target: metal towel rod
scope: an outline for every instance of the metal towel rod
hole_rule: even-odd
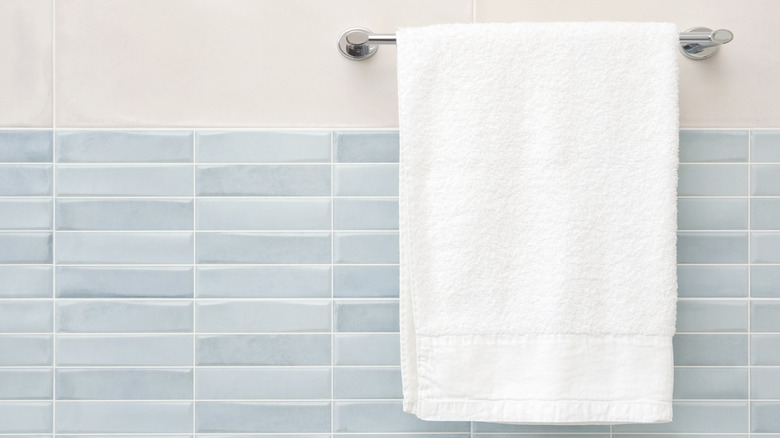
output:
[[[680,33],[680,49],[685,57],[695,60],[707,59],[717,53],[721,45],[730,42],[734,36],[731,31],[724,29],[713,30],[705,27],[694,27]],[[379,45],[396,45],[396,36],[392,34],[375,34],[364,28],[351,28],[342,33],[338,41],[338,47],[341,54],[350,60],[366,60],[375,54]]]

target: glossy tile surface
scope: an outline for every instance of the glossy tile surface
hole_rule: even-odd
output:
[[[169,334],[141,335],[57,335],[56,343],[57,353],[57,366],[192,366],[193,348],[192,335],[173,335]]]
[[[58,233],[57,240],[57,263],[72,264],[175,264],[192,263],[192,233],[150,233]]]
[[[199,402],[197,406],[196,427],[197,432],[226,433],[236,433],[259,432],[265,433],[314,432],[324,433],[330,431],[330,402]]]
[[[748,300],[743,301],[699,300],[677,301],[677,332],[746,332],[748,328]],[[756,327],[750,326],[754,332]]]
[[[747,266],[678,266],[677,272],[678,282],[678,296],[683,297],[743,297],[748,295],[749,272]]]
[[[751,296],[759,298],[765,298],[780,297],[780,266],[753,266],[750,273],[751,279],[750,287],[751,291]]]
[[[198,165],[197,170],[197,194],[201,196],[330,196],[330,166],[318,165]]]
[[[0,382],[4,382],[0,389],[0,400],[40,400],[51,399],[53,393],[52,374],[52,370],[47,369],[0,368]]]
[[[196,359],[198,365],[215,366],[225,365],[246,366],[283,366],[294,365],[321,366],[330,364],[330,356],[331,344],[329,335],[311,334],[282,334],[278,335],[197,335],[196,340]]]
[[[193,394],[192,385],[193,374],[191,369],[147,369],[133,368],[123,369],[68,368],[57,370],[56,378],[57,400],[154,400],[177,399],[191,399]]]
[[[13,264],[44,264],[51,263],[52,259],[52,249],[53,239],[51,233],[38,232],[32,233],[11,233],[5,232],[0,234],[0,264],[4,263]]]
[[[334,266],[334,296],[356,298],[362,297],[381,298],[399,297],[399,270],[398,266]]]
[[[353,264],[394,264],[399,262],[398,233],[350,233],[344,232],[334,234],[334,263]]]
[[[734,199],[724,198],[710,199],[692,198],[692,199],[678,199],[678,230],[748,230],[748,199]],[[753,215],[750,220],[755,224]]]
[[[330,162],[330,154],[331,132],[323,131],[201,131],[197,133],[196,151],[199,162],[214,163],[287,163],[310,162]]]
[[[398,196],[398,165],[392,164],[355,164],[353,165],[334,165],[334,194],[338,196]]]
[[[4,266],[0,265],[0,276],[3,280],[0,283],[0,298],[48,298],[52,296],[52,287],[53,281],[52,268],[49,266]]]
[[[48,164],[30,164],[18,165],[0,164],[0,196],[46,196],[51,195],[52,189],[52,165]]]
[[[752,263],[780,263],[780,232],[753,232],[751,235],[751,253],[750,255]]]
[[[117,165],[113,166],[105,165],[70,165],[56,167],[57,196],[193,196],[193,179],[191,166],[173,165],[139,165],[129,166]]]
[[[679,152],[680,162],[748,162],[748,142],[749,134],[747,130],[681,130],[679,138]]]
[[[34,433],[46,433],[52,431],[52,406],[51,402],[36,401],[12,402],[4,402],[0,401],[0,433],[17,433],[21,434]]]
[[[330,368],[303,368],[265,367],[263,368],[233,368],[229,369],[209,368],[202,368],[197,371],[195,385],[198,398],[205,399],[329,399],[331,385]]]
[[[176,300],[123,300],[119,301],[101,300],[59,300],[56,304],[56,329],[58,333],[144,333],[155,332],[182,333],[191,332],[193,328],[193,306],[191,302]]]
[[[399,332],[399,304],[397,300],[384,301],[376,300],[365,301],[353,300],[337,301],[334,302],[334,330],[340,332]]]
[[[161,433],[192,432],[192,402],[78,402],[63,401],[57,403],[57,432],[62,433],[137,433],[156,432]]]
[[[330,263],[331,253],[331,237],[329,233],[198,233],[198,241],[196,258],[198,263],[224,264],[229,263],[284,264],[321,264]]]
[[[750,182],[750,194],[756,196],[780,196],[780,165],[776,164],[757,164],[751,166],[750,173],[751,177]]]
[[[760,366],[780,366],[780,335],[776,334],[754,334],[750,336],[751,351],[750,352],[750,364]]]
[[[744,368],[722,368],[712,367],[698,368],[692,367],[690,368],[676,368],[674,378],[674,391],[673,398],[678,399],[748,399],[748,370]]]
[[[398,131],[353,131],[338,131],[334,132],[335,160],[338,162],[398,162],[400,150]]]
[[[16,332],[25,333],[43,333],[52,331],[52,315],[51,302],[42,300],[0,300],[0,333],[12,333]]]
[[[155,267],[151,266],[135,267],[88,267],[69,266],[65,267],[57,267],[56,273],[57,279],[56,292],[57,298],[185,298],[193,296],[193,269],[189,267]]]
[[[42,230],[51,229],[53,222],[52,204],[50,200],[37,198],[19,199],[14,199],[0,199],[0,229],[7,230]]]
[[[674,338],[674,355],[675,365],[692,366],[726,366],[747,365],[748,355],[748,336],[739,334],[677,334]]]
[[[196,273],[198,285],[197,294],[198,298],[324,298],[330,296],[330,281],[331,271],[330,267],[272,266],[233,267],[199,266]]]
[[[709,264],[746,263],[748,258],[748,233],[726,232],[721,233],[705,232],[696,233],[692,232],[679,232],[677,243],[677,263]]]
[[[334,336],[334,364],[351,366],[362,365],[378,365],[383,366],[396,365],[400,365],[400,343],[398,334],[338,334]]]
[[[336,230],[398,230],[398,211],[399,207],[397,199],[366,199],[344,198],[344,199],[334,199],[334,226]]]
[[[233,300],[229,301],[210,300],[197,302],[196,317],[197,327],[200,332],[213,333],[314,332],[330,332],[331,322],[330,313],[331,309],[330,300],[303,300],[285,301],[277,300],[247,301]]]
[[[744,164],[680,164],[678,170],[678,195],[693,196],[743,196],[748,194],[748,166]]]
[[[160,130],[148,131],[138,130],[90,131],[58,130],[56,134],[57,154],[56,159],[57,163],[187,163],[193,161],[193,131]]]
[[[193,200],[183,199],[59,199],[56,204],[57,226],[58,230],[191,230],[193,226]]]
[[[757,162],[780,162],[780,130],[758,130],[751,132],[751,160]]]
[[[674,403],[673,409],[675,414],[674,420],[668,423],[654,424],[617,425],[613,426],[613,431],[617,433],[624,432],[651,432],[704,433],[733,433],[746,432],[748,423],[748,403],[740,401],[679,401]]]
[[[10,334],[8,335],[0,335],[0,366],[51,366],[53,355],[52,335],[14,335]]]
[[[53,135],[51,130],[0,130],[0,162],[51,162],[53,149]]]
[[[375,432],[379,431],[394,432],[468,432],[470,427],[469,422],[425,421],[419,420],[416,416],[402,412],[401,401],[346,401],[334,403],[334,431],[339,432]]]
[[[255,199],[223,199],[210,198],[198,200],[197,211],[197,229],[202,230],[330,230],[331,222],[331,205],[329,199],[314,198],[304,199],[271,199],[267,198]]]
[[[403,398],[400,367],[373,367],[369,368],[351,367],[334,368],[333,383],[334,399],[372,399]]]

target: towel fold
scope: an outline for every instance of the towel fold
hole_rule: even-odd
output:
[[[675,329],[676,277],[676,203],[678,131],[677,80],[678,35],[675,25],[666,23],[516,23],[508,24],[460,24],[401,29],[397,34],[400,140],[401,344],[404,410],[426,420],[465,420],[522,423],[647,423],[671,421],[673,372],[672,339]]]

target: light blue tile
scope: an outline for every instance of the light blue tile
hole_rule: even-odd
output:
[[[58,298],[187,298],[193,296],[193,272],[191,267],[64,267],[58,266],[56,270],[57,281],[56,286],[56,293]]]
[[[0,165],[0,196],[47,196],[51,195],[52,189],[52,165],[48,164],[26,164],[22,165]]]
[[[397,164],[368,164],[364,165],[338,165],[334,166],[334,194],[337,196],[397,196],[399,177]]]
[[[746,297],[748,293],[748,266],[678,266],[677,270],[678,284],[678,296],[683,297]]]
[[[192,399],[193,395],[192,383],[193,375],[192,369],[69,369],[57,369],[56,380],[57,400],[155,400]]]
[[[399,296],[399,266],[338,266],[334,268],[334,296],[339,297],[358,298],[362,297],[373,298],[393,298]]]
[[[52,331],[52,308],[51,301],[47,300],[43,301],[39,300],[0,300],[0,332],[7,333],[43,333]]]
[[[678,195],[691,196],[740,196],[748,194],[748,168],[746,164],[680,164],[678,170]]]
[[[247,399],[329,399],[331,387],[330,368],[231,368],[227,369],[213,368],[198,368],[195,383],[198,398],[211,400],[224,399],[234,400]]]
[[[751,348],[751,360],[749,364],[757,366],[780,366],[780,335],[768,334],[753,334],[750,336]]]
[[[70,233],[57,233],[57,263],[70,264],[145,264],[179,264],[192,263],[193,257],[193,233],[139,233],[102,233],[72,232]]]
[[[192,432],[192,421],[193,411],[191,402],[65,402],[56,402],[56,433],[183,433]]]
[[[38,230],[51,229],[52,225],[52,205],[51,200],[45,199],[0,199],[0,229],[7,230]]]
[[[281,434],[276,434],[260,433],[256,434],[242,433],[240,438],[329,438],[328,434],[317,433],[303,434],[287,434],[289,433]],[[200,433],[196,436],[200,438],[235,438],[235,436],[229,433],[223,434],[204,434]],[[165,438],[164,436],[159,438]]]
[[[756,196],[775,196],[780,195],[780,165],[751,165],[751,171],[750,194]]]
[[[401,368],[391,367],[370,367],[366,368],[354,367],[346,368],[333,368],[333,390],[335,399],[373,399],[403,398],[401,375]]]
[[[629,434],[622,434],[614,433],[611,438],[690,438],[693,436],[702,436],[700,435],[694,435],[683,433],[676,433],[642,434],[633,433]],[[711,434],[707,433],[706,438],[748,438],[747,434],[742,435],[740,434]]]
[[[398,162],[400,150],[398,131],[372,131],[360,130],[358,131],[334,131],[335,157],[337,162]]]
[[[683,198],[678,200],[678,230],[746,230],[748,226],[748,199],[713,199]]]
[[[768,300],[755,300],[750,302],[750,326],[752,332],[780,332],[780,301]]]
[[[52,287],[53,281],[52,268],[47,266],[0,266],[0,298],[47,298],[52,297]]]
[[[120,438],[121,435],[103,434],[87,434],[83,435],[73,434],[58,434],[54,436],[57,438]],[[193,435],[177,434],[158,434],[160,435],[144,433],[142,438],[194,438]]]
[[[0,402],[0,433],[46,433],[52,431],[52,406],[51,402]]]
[[[56,170],[57,186],[56,190],[58,196],[193,196],[193,171],[191,166],[173,165],[138,165],[130,166],[88,165],[70,165],[66,166],[58,166]]]
[[[197,296],[201,298],[323,298],[330,297],[330,267],[289,267],[285,266],[235,267],[211,267],[199,266],[196,271],[198,287]]]
[[[197,200],[197,229],[202,230],[330,230],[331,224],[331,215],[330,200],[317,198],[309,199],[231,199],[206,198]]]
[[[677,332],[746,332],[748,327],[748,300],[741,301],[705,300],[684,300],[677,303]]]
[[[253,432],[274,433],[286,433],[329,432],[331,427],[330,402],[198,402],[196,409],[196,432],[225,433],[249,433]]]
[[[334,431],[347,433],[364,432],[467,432],[470,428],[470,422],[430,421],[419,420],[415,415],[403,412],[401,401],[357,401],[355,402],[336,402],[334,406]]]
[[[293,366],[297,365],[320,366],[330,365],[330,352],[331,348],[330,335],[322,334],[284,334],[280,335],[197,335],[196,340],[197,364],[204,366],[221,366],[225,365],[244,366]]]
[[[751,369],[750,384],[750,394],[752,399],[780,399],[780,368],[761,368],[757,367]]]
[[[89,131],[67,130],[57,130],[56,139],[57,162],[64,163],[147,163],[154,162],[187,163],[193,161],[193,131],[179,130],[109,130]]]
[[[780,232],[751,232],[751,263],[780,263]]]
[[[400,365],[400,339],[398,334],[338,334],[334,336],[334,365],[370,365],[393,366]]]
[[[780,297],[780,266],[751,266],[750,274],[751,278],[750,288],[752,297],[763,298],[769,298]]]
[[[709,263],[717,264],[740,263],[747,263],[748,257],[748,233],[744,232],[679,232],[677,242],[677,263],[686,263],[704,264]]]
[[[679,136],[679,148],[680,162],[748,162],[748,130],[681,130]]]
[[[344,301],[334,301],[334,316],[335,320],[334,330],[340,332],[399,332],[399,304],[397,300],[372,300],[368,301],[350,300]]]
[[[751,138],[751,161],[756,162],[780,162],[780,130],[756,130],[750,132]]]
[[[754,198],[750,200],[750,209],[751,229],[756,230],[780,230],[780,199],[766,198]]]
[[[197,131],[197,158],[199,163],[271,163],[294,162],[330,162],[330,131]]]
[[[213,263],[217,264],[236,263],[282,264],[323,264],[330,263],[331,249],[331,237],[329,233],[206,233],[200,232],[198,236],[197,251],[197,259],[199,263]]]
[[[677,334],[674,338],[674,355],[675,365],[688,366],[737,366],[748,365],[748,336],[739,334]]]
[[[485,434],[474,434],[474,438],[611,438],[609,433],[599,434],[588,433],[586,436],[580,433],[573,433],[569,434],[563,433],[553,433],[533,434],[523,433],[522,435],[515,433],[489,433]],[[735,438],[730,436],[722,438]]]
[[[609,433],[609,426],[601,425],[539,425],[517,424],[506,424],[494,423],[474,422],[474,433],[483,432],[494,433],[498,432],[517,433],[544,433],[545,438],[548,433]],[[588,434],[587,438],[591,438]]]
[[[734,433],[747,432],[748,426],[748,402],[726,401],[687,402],[675,402],[673,408],[674,420],[668,423],[646,424],[626,424],[613,426],[613,431],[618,433],[639,432],[668,432],[691,433]]]
[[[191,332],[193,327],[192,302],[179,300],[123,300],[119,301],[101,300],[59,300],[56,304],[56,328],[58,333],[138,333],[161,332]]]
[[[748,368],[676,368],[674,376],[674,399],[748,399]]]
[[[51,162],[53,145],[51,130],[2,130],[0,133],[0,162]]]
[[[192,335],[182,335],[174,334],[166,335],[156,334],[154,335],[58,335],[56,341],[57,357],[57,366],[192,366],[193,348]]]
[[[424,433],[398,433],[394,434],[382,433],[382,438],[470,438],[469,433],[436,433],[434,437],[429,433],[422,432]],[[376,434],[370,433],[364,434],[334,434],[333,438],[377,438]],[[608,438],[606,437],[586,437],[589,438]],[[549,438],[555,438],[554,436]]]
[[[334,199],[334,227],[338,230],[398,230],[398,221],[399,207],[397,199],[359,199],[345,198],[345,199]]]
[[[10,368],[8,369],[0,369],[0,382],[4,382],[0,386],[0,399],[13,400],[20,400],[51,399],[53,394],[52,389],[52,370],[48,369],[35,369]]]
[[[52,339],[51,335],[0,335],[0,366],[48,366],[52,364]]]
[[[756,433],[780,433],[780,415],[777,414],[780,412],[780,402],[776,401],[770,402],[751,402],[751,432]]]
[[[399,244],[397,232],[377,233],[345,233],[343,232],[334,234],[335,254],[335,263],[355,264],[359,263],[372,264],[393,264],[399,262]]]
[[[331,170],[329,165],[198,165],[197,170],[197,194],[203,196],[329,196]]]
[[[193,230],[193,200],[189,199],[58,199],[56,205],[57,230]]]
[[[252,333],[275,332],[329,332],[331,324],[329,300],[316,300],[306,301],[302,300],[286,301],[281,300],[241,301],[232,300],[228,301],[209,300],[197,302],[197,327],[199,332],[208,333]]]
[[[15,264],[48,264],[52,262],[52,233],[34,232],[28,233],[0,233],[0,263]]]

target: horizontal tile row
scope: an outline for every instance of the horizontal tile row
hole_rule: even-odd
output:
[[[780,263],[780,232],[679,232],[677,236],[677,262],[683,264],[744,264],[748,262],[758,264],[775,264]]]
[[[748,132],[747,130],[680,130],[680,162],[780,162],[780,130],[756,130]]]

